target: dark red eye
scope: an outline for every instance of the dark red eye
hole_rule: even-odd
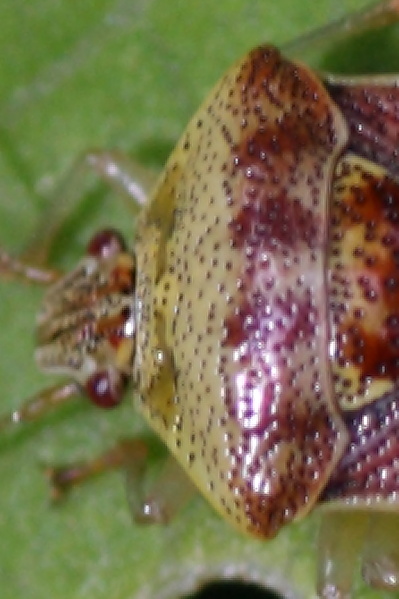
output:
[[[126,243],[120,232],[114,229],[110,228],[101,230],[94,235],[87,246],[87,254],[98,257],[105,258],[120,252],[126,250]]]
[[[110,372],[106,370],[97,372],[90,377],[85,386],[86,392],[90,400],[98,407],[106,409],[114,408],[120,404],[122,400],[125,387],[125,382],[122,376],[119,376],[115,381],[115,377],[111,377]]]

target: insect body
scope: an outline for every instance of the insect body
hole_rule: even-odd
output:
[[[361,80],[318,76],[300,64],[285,59],[275,47],[265,46],[253,50],[228,71],[191,121],[168,162],[148,205],[142,211],[132,257],[112,234],[93,241],[88,256],[73,273],[50,287],[40,319],[38,361],[44,369],[65,371],[101,404],[115,404],[124,380],[131,378],[139,399],[139,408],[213,506],[239,530],[265,538],[273,537],[283,525],[306,514],[319,502],[336,502],[341,508],[398,511],[399,420],[398,415],[399,347],[399,188],[398,184],[399,94],[395,77]]]
[[[285,523],[307,512],[322,495],[340,497],[354,487],[351,473],[338,484],[350,452],[371,452],[368,463],[357,471],[356,501],[396,500],[396,476],[393,462],[399,447],[395,439],[396,394],[399,363],[397,308],[399,296],[397,223],[399,190],[392,173],[370,161],[379,151],[380,138],[372,130],[365,139],[353,139],[352,128],[380,127],[376,114],[370,124],[365,110],[373,101],[384,102],[383,118],[398,105],[399,93],[391,85],[359,89],[348,85],[345,92],[333,85],[326,86],[308,70],[284,59],[276,49],[266,46],[253,51],[228,72],[193,119],[168,164],[148,210],[144,211],[136,245],[137,267],[136,310],[137,331],[134,375],[144,413],[213,504],[239,528],[270,538]],[[392,435],[390,449],[385,454],[376,440],[368,447],[369,423],[381,409],[389,426],[379,433],[385,442],[388,429]],[[357,103],[353,124],[336,103],[349,100]],[[388,475],[379,489],[377,470],[384,466]],[[356,424],[362,411],[365,430]],[[387,147],[387,166],[395,159]]]
[[[344,120],[314,76],[283,59],[276,50],[266,47],[257,49],[230,70],[195,117],[168,164],[154,200],[143,217],[145,234],[137,239],[138,272],[137,287],[137,356],[135,367],[143,410],[174,453],[179,454],[199,485],[221,512],[241,528],[265,536],[272,536],[284,522],[309,509],[324,486],[346,443],[346,431],[331,397],[329,363],[325,358],[328,337],[325,256],[328,216],[326,198],[337,156],[347,139]],[[159,349],[165,358],[165,364],[156,359]]]

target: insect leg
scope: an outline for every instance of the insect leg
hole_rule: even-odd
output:
[[[354,12],[300,37],[287,44],[283,48],[284,54],[298,59],[302,52],[306,52],[314,48],[338,42],[342,40],[371,29],[377,29],[386,26],[399,20],[399,0],[384,0],[374,3],[358,11]]]
[[[399,586],[399,549],[398,545],[399,531],[399,517],[397,513],[382,512],[370,514],[370,522],[365,549],[363,556],[362,573],[367,584],[376,588],[390,590],[398,590]]]
[[[141,524],[167,523],[184,507],[197,491],[193,484],[186,473],[171,454],[166,459],[158,475],[148,491],[143,494],[137,487],[137,476],[135,476],[135,467],[131,460],[126,464],[127,484],[127,493],[129,506],[132,514],[135,521]]]
[[[146,442],[139,438],[122,438],[114,446],[92,459],[63,465],[50,466],[45,468],[45,472],[50,484],[51,492],[51,499],[56,502],[65,498],[68,492],[73,488],[111,470],[120,469],[126,474],[126,487],[129,506],[134,520],[141,524],[163,524],[169,522],[192,497],[197,491],[184,471],[172,456],[168,456],[162,466],[155,480],[147,491],[146,479],[148,460],[148,447]]]
[[[138,438],[132,439],[128,438],[126,439],[120,439],[114,446],[95,457],[89,460],[63,465],[47,466],[45,470],[51,489],[51,497],[53,501],[58,501],[64,498],[69,491],[74,487],[88,481],[94,477],[112,470],[122,468],[128,468],[131,476],[134,480],[136,485],[142,479],[148,454],[147,444],[142,440]]]
[[[47,285],[57,280],[61,273],[54,269],[49,268],[29,263],[17,258],[10,256],[4,249],[0,247],[0,277],[17,278],[27,282],[36,283]]]
[[[73,381],[69,381],[42,390],[25,400],[20,407],[0,417],[0,434],[6,430],[13,427],[17,424],[31,422],[39,419],[45,414],[51,410],[65,403],[69,402],[71,398],[81,395],[81,390],[78,384]]]
[[[155,180],[155,174],[140,166],[122,153],[115,151],[92,150],[81,155],[72,166],[54,193],[54,198],[45,214],[23,256],[28,256],[31,263],[46,264],[53,244],[63,226],[83,197],[82,193],[88,185],[91,173],[102,180],[116,191],[118,195],[125,199],[131,213],[146,202],[148,192]]]
[[[368,516],[363,512],[337,510],[339,511],[327,511],[323,514],[319,537],[319,543],[317,583],[318,593],[321,599],[350,599],[354,572],[358,566],[368,522]]]

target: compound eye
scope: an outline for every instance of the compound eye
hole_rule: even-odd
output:
[[[88,396],[92,403],[98,407],[105,409],[110,409],[118,406],[122,400],[126,385],[125,378],[121,375],[112,375],[109,370],[95,372],[86,382],[85,389]]]
[[[102,258],[106,258],[126,250],[126,242],[120,232],[115,229],[110,228],[108,229],[103,229],[99,231],[92,237],[87,246],[87,253],[92,256]]]

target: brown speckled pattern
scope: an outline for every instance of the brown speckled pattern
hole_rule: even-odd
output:
[[[346,85],[330,83],[327,87],[331,96],[338,105],[346,119],[350,130],[350,137],[348,149],[355,153],[387,168],[395,176],[399,176],[399,84],[397,76],[387,76],[373,84],[369,81],[355,82]]]
[[[323,501],[338,499],[351,506],[387,510],[398,504],[399,481],[398,470],[399,446],[399,406],[398,402],[399,354],[399,185],[385,169],[357,156],[347,154],[339,164],[333,186],[331,220],[330,284],[329,293],[330,305],[332,370],[337,399],[340,404],[350,438],[347,448],[321,497]]]
[[[343,500],[350,506],[389,510],[389,504],[393,507],[399,503],[399,471],[398,467],[399,445],[399,394],[396,388],[395,391],[386,394],[371,404],[353,412],[348,411],[345,416],[346,423],[350,436],[350,440],[347,451],[334,472],[321,498],[322,501]]]
[[[343,409],[352,409],[373,401],[394,388],[399,380],[399,185],[384,169],[368,161],[349,154],[339,163],[333,189],[331,215],[330,284],[329,290],[331,327],[332,335],[330,349],[333,365],[334,381],[338,401]]]
[[[140,393],[141,409],[211,503],[238,528],[263,536],[273,536],[283,524],[311,509],[343,450],[346,434],[332,399],[327,354],[327,320],[325,254],[327,239],[327,192],[338,155],[346,142],[346,126],[320,83],[310,72],[283,59],[276,49],[262,46],[230,69],[192,120],[172,156],[137,230],[137,350],[134,376]]]

